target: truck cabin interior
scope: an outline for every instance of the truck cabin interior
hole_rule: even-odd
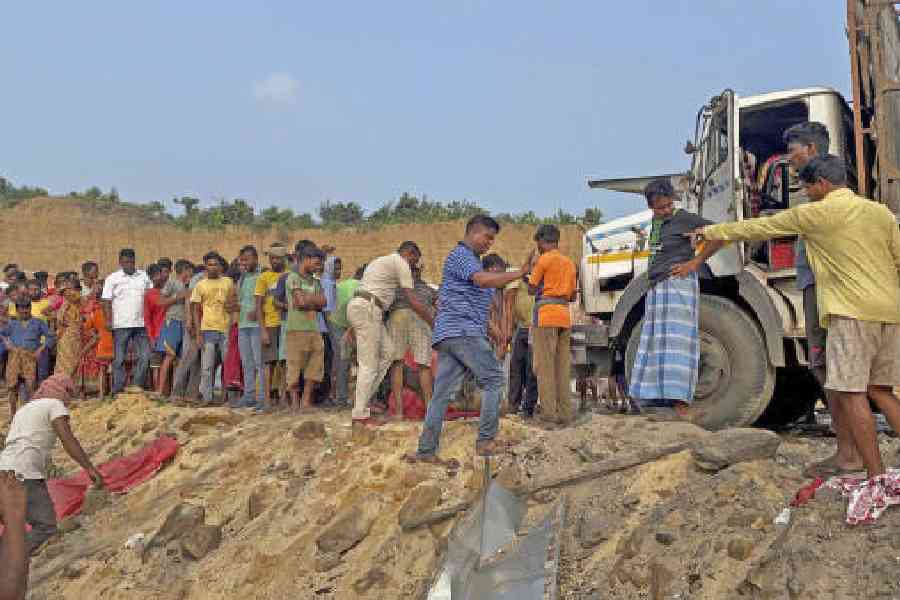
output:
[[[740,128],[741,164],[744,186],[744,215],[749,218],[769,215],[793,207],[805,197],[796,173],[792,172],[783,138],[784,131],[794,125],[809,120],[808,104],[800,99],[789,102],[742,109],[740,116]],[[751,261],[769,271],[778,271],[794,268],[794,238],[785,238],[768,242],[748,244],[747,250]]]

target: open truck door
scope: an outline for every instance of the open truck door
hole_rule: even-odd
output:
[[[743,187],[740,182],[739,145],[738,139],[739,117],[736,94],[730,90],[714,97],[698,114],[694,145],[688,149],[693,153],[691,173],[693,195],[697,200],[697,212],[703,217],[717,223],[737,221],[743,219]],[[713,273],[719,277],[739,274],[744,264],[744,251],[741,244],[730,244],[707,261]]]

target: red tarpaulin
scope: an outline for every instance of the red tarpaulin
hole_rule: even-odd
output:
[[[148,480],[158,472],[164,463],[174,457],[178,449],[178,442],[174,437],[162,436],[134,453],[98,466],[106,484],[106,491],[121,494]],[[79,512],[86,494],[92,483],[86,471],[82,470],[78,475],[67,479],[48,480],[48,489],[54,504],[57,516],[60,520]]]

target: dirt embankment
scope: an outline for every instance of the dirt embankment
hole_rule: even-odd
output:
[[[473,458],[475,424],[456,422],[445,427],[442,455],[460,460],[459,470],[405,464],[400,457],[414,447],[419,424],[395,424],[353,440],[347,413],[321,413],[302,421],[286,416],[249,416],[218,409],[201,411],[157,405],[136,393],[111,402],[85,401],[73,414],[74,430],[98,461],[125,454],[164,433],[175,435],[183,444],[175,460],[150,481],[92,513],[63,524],[63,531],[32,564],[32,600],[269,599],[421,599],[428,591],[454,519],[405,532],[398,523],[399,514],[423,514],[476,496],[482,484],[482,464]],[[900,596],[895,569],[900,548],[900,509],[889,510],[876,525],[851,527],[843,524],[844,501],[826,492],[793,513],[789,527],[772,523],[803,483],[801,465],[828,452],[826,441],[792,438],[774,439],[774,433],[740,430],[712,435],[689,424],[657,423],[641,417],[594,416],[578,427],[551,433],[508,418],[502,421],[501,437],[514,442],[511,453],[494,460],[494,474],[506,487],[515,488],[598,468],[613,459],[650,452],[676,444],[694,444],[646,463],[580,483],[542,490],[529,496],[529,520],[539,518],[559,498],[568,503],[560,560],[560,598],[575,600],[744,598],[796,600],[831,598],[894,598]],[[127,539],[139,533],[145,534],[144,548],[125,548]],[[882,448],[891,461],[898,442],[885,437]],[[58,451],[56,467],[71,470],[72,464]]]
[[[261,251],[276,240],[293,243],[301,239],[310,239],[319,244],[329,243],[337,247],[336,254],[343,259],[345,276],[351,276],[356,268],[375,257],[394,251],[401,242],[408,239],[416,241],[423,251],[423,264],[426,280],[440,281],[442,263],[447,254],[464,234],[464,222],[399,225],[368,231],[345,229],[333,231],[320,229],[283,231],[233,227],[220,230],[185,230],[169,225],[152,223],[135,217],[126,211],[112,212],[70,198],[35,198],[0,213],[0,228],[5,233],[0,239],[0,255],[4,264],[14,261],[27,271],[44,270],[50,272],[78,269],[84,260],[97,261],[103,274],[116,270],[118,249],[129,247],[136,250],[139,266],[164,256],[198,261],[208,251],[217,250],[227,258],[235,257],[242,246],[252,243]],[[533,248],[534,226],[504,225],[493,250],[518,266]],[[575,226],[562,227],[561,251],[577,261],[581,258],[581,231]]]

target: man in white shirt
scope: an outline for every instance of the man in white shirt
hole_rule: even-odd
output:
[[[48,461],[58,438],[71,458],[87,471],[96,486],[104,487],[103,477],[87,456],[70,427],[68,404],[75,386],[71,378],[64,374],[56,374],[45,380],[34,394],[34,399],[17,411],[11,424],[4,449],[0,453],[0,472],[13,471],[18,479],[22,480],[26,491],[26,521],[32,528],[26,535],[27,553],[31,554],[56,533],[56,513],[46,484],[46,474]]]
[[[124,363],[130,342],[133,346],[137,361],[132,368],[134,386],[143,386],[145,376],[149,365],[150,353],[149,339],[146,332],[144,317],[144,297],[146,290],[154,286],[144,271],[135,269],[135,253],[133,249],[122,249],[119,253],[119,262],[121,269],[111,274],[106,278],[101,298],[106,319],[110,323],[114,339],[113,382],[111,392],[115,394],[121,392],[125,385],[125,376]]]

